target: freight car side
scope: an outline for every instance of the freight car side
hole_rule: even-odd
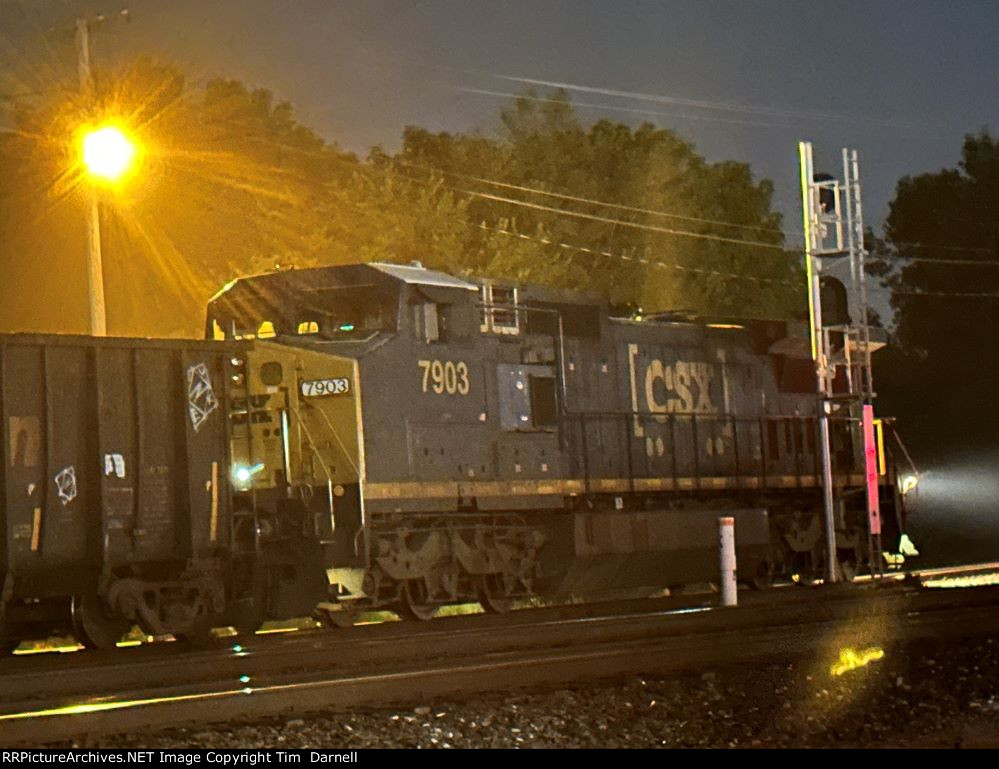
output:
[[[0,423],[2,427],[0,485],[3,515],[0,531],[0,635],[6,642],[68,626],[89,646],[111,647],[134,622],[151,634],[206,632],[226,603],[224,556],[229,544],[230,497],[226,477],[229,468],[228,409],[235,389],[230,362],[246,345],[164,340],[105,339],[65,336],[12,335],[0,337]]]

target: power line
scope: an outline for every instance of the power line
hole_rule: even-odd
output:
[[[670,263],[622,253],[618,253],[576,245],[543,237],[532,236],[497,226],[491,226],[483,222],[477,224],[466,220],[465,224],[470,227],[493,232],[506,236],[555,246],[561,249],[586,253],[635,262],[652,267],[741,280],[746,280],[762,284],[783,285],[796,288],[799,284],[793,281],[774,278],[767,278]],[[432,185],[431,181],[408,176],[387,168],[374,168],[351,162],[351,166],[355,170],[370,177],[371,173],[378,172],[389,178],[396,178],[427,186]],[[465,194],[475,194],[443,185],[439,185],[447,189]],[[354,204],[350,204],[360,212],[370,215]],[[350,162],[342,158],[332,158],[338,162]],[[551,209],[559,212],[563,209]]]
[[[562,215],[663,234],[762,248],[784,252],[784,246],[765,242],[728,237],[706,233],[699,233],[634,222],[592,214],[553,207],[479,191],[463,189],[442,183],[443,188],[460,194]],[[393,177],[424,185],[431,185],[433,182],[399,173],[393,169],[375,169]],[[351,163],[352,168],[359,171],[376,170],[363,167],[359,164]],[[348,163],[347,159],[332,157],[333,162]]]
[[[960,292],[938,291],[892,291],[893,296],[909,296],[932,297],[984,297],[999,298],[999,292]]]
[[[715,115],[698,115],[686,113],[665,112],[658,110],[632,108],[604,103],[585,102],[573,100],[570,106],[606,111],[648,116],[743,125],[768,128],[777,128],[794,129],[794,125],[790,123],[778,123],[755,120],[723,117]],[[480,95],[529,100],[541,103],[567,104],[564,100],[553,98],[535,96],[528,94],[458,86],[454,86],[457,91]]]
[[[918,248],[958,252],[995,254],[997,250],[997,248],[961,246],[957,246],[942,244],[928,244],[916,242],[894,241],[889,241],[893,245],[905,248]],[[902,257],[915,260],[921,257]]]
[[[658,210],[632,206],[562,193],[532,187],[493,180],[463,173],[424,166],[404,161],[393,159],[394,164],[426,171],[463,178],[497,187],[557,198],[563,200],[611,208],[635,213],[679,219],[687,221],[780,234],[784,234],[781,229],[755,225],[750,225],[673,213]]]
[[[922,128],[918,124],[861,116],[850,116],[834,113],[771,108],[734,102],[715,101],[646,93],[533,78],[493,74],[498,79],[522,84],[643,101],[660,104],[685,106],[700,109],[731,112],[739,114],[762,115],[796,121],[831,121],[860,122],[906,128]]]
[[[783,246],[759,241],[747,240],[704,233],[693,232],[639,223],[597,215],[557,208],[483,192],[447,187],[453,191],[463,194],[499,202],[557,214],[619,226],[677,236],[781,251],[785,250]]]
[[[874,256],[870,261],[879,261],[887,263],[893,266],[905,267],[910,263],[925,263],[947,265],[976,266],[987,266],[999,267],[999,261],[989,260],[959,259],[953,259],[926,257],[917,257],[899,256],[899,260],[885,259],[880,259]],[[900,264],[903,259],[906,264]]]
[[[555,246],[561,249],[609,257],[634,262],[653,267],[741,280],[746,280],[764,284],[785,285],[795,287],[800,284],[792,281],[774,278],[767,278],[704,268],[691,267],[674,263],[650,259],[625,253],[617,253],[571,244],[542,237],[537,237],[495,226],[490,226],[483,222],[478,224],[469,223],[471,226],[509,236]]]

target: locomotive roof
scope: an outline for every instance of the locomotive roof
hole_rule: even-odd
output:
[[[475,291],[479,288],[474,284],[439,271],[427,269],[418,264],[402,265],[378,262],[365,264],[336,265],[301,269],[290,269],[237,278],[225,285],[210,301],[215,301],[227,295],[249,291],[256,294],[283,294],[307,292],[315,289],[397,281],[412,285],[421,285],[445,288],[455,288]]]
[[[477,292],[483,283],[512,286],[508,281],[467,280],[414,263],[408,265],[378,262],[359,264],[339,265],[301,269],[291,269],[237,278],[227,284],[209,301],[217,306],[241,304],[249,302],[281,305],[313,295],[318,291],[331,289],[399,283],[431,289],[453,289]],[[603,305],[604,301],[599,296],[535,285],[522,285],[518,288],[532,299],[544,302]]]
[[[448,288],[456,288],[477,291],[479,286],[442,272],[425,268],[420,263],[404,265],[389,263],[370,263],[369,266],[386,274],[399,279],[408,284]]]

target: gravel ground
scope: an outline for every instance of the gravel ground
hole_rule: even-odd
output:
[[[999,640],[985,639],[942,644],[932,643],[884,649],[884,656],[837,676],[830,673],[838,654],[813,662],[727,669],[673,677],[639,677],[548,691],[486,696],[468,700],[415,703],[411,707],[339,714],[331,712],[283,717],[260,722],[102,738],[88,747],[335,748],[397,747],[406,748],[465,747],[861,747],[999,747]]]

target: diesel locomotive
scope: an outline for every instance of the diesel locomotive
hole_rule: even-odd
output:
[[[499,613],[517,599],[540,595],[590,595],[613,589],[667,587],[710,580],[716,571],[717,517],[734,516],[740,579],[758,584],[793,575],[821,575],[825,558],[815,376],[804,322],[698,318],[680,314],[617,318],[601,297],[447,275],[418,265],[363,264],[276,272],[232,281],[208,304],[205,342],[10,336],[0,340],[0,404],[4,434],[1,637],[13,643],[37,625],[65,615],[88,645],[108,646],[133,622],[150,633],[197,637],[222,624],[250,630],[267,620],[314,615],[332,624],[347,624],[359,609],[389,608],[409,618],[427,619],[443,605],[474,601]],[[877,565],[869,545],[864,450],[859,420],[834,421],[831,432],[838,555],[846,573]],[[885,550],[895,549],[904,531],[905,509],[891,452],[883,449],[878,483]]]

